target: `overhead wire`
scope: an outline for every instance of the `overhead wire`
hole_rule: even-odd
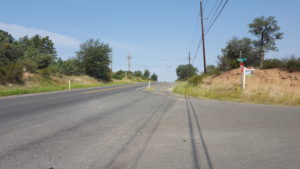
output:
[[[199,23],[200,13],[198,16],[197,14],[196,23],[194,29],[192,40],[190,46],[190,50],[189,50],[190,52],[192,48],[196,38],[198,36],[199,30],[197,32],[197,30]]]
[[[212,7],[212,8],[208,15],[208,20],[212,14],[212,18],[208,24],[208,28],[205,33],[204,36],[206,36],[208,32],[209,32],[224,9],[227,4],[229,0],[226,0],[223,4],[224,0],[216,0]],[[193,64],[198,54],[201,47],[202,41],[199,41],[197,46],[196,47],[195,53],[193,58],[192,63]],[[198,32],[200,32],[200,28],[195,36],[195,34],[199,20],[199,16],[201,15],[198,15],[196,22],[196,24],[193,36],[192,43],[194,43],[195,37],[196,37],[198,36]],[[204,9],[206,8],[208,1],[209,0],[206,0],[204,5]],[[191,47],[190,48],[191,50]]]
[[[207,16],[208,20],[209,19],[213,12],[213,10],[214,12],[216,8],[219,0],[216,0],[211,9]]]
[[[216,21],[217,20],[224,9],[226,5],[227,5],[229,0],[226,0],[218,14],[215,18],[212,23],[208,28],[205,33],[205,36],[207,34],[215,23]]]
[[[201,46],[202,42],[203,41],[199,41],[199,43],[198,43],[196,51],[193,58],[192,63],[193,64],[197,56]]]
[[[211,25],[211,23],[212,23],[214,19],[217,15],[219,11],[219,10],[221,7],[224,1],[225,0],[217,0],[217,4],[214,10],[212,10],[211,14],[213,15],[209,16],[208,15],[209,21],[210,22],[206,22],[207,24],[205,25]]]

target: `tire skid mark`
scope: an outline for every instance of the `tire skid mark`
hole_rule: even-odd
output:
[[[95,123],[96,122],[108,115],[111,115],[116,113],[120,111],[117,110],[124,109],[124,107],[128,108],[127,107],[122,104],[110,110],[105,112],[89,118],[84,120],[79,123],[76,123],[73,125],[60,130],[54,132],[49,135],[46,136],[39,139],[35,140],[22,144],[18,145],[15,147],[6,152],[0,152],[0,163],[2,159],[8,156],[12,156],[15,152],[20,151],[25,151],[30,149],[37,145],[42,144],[40,143],[46,142],[50,140],[54,139],[58,136],[63,135],[69,132],[73,132],[73,131],[77,130],[87,124]],[[133,103],[130,105],[137,104],[142,101],[144,101],[140,98],[136,98],[137,99],[130,101]],[[124,104],[126,105],[129,103]]]
[[[144,153],[145,149],[151,138],[157,129],[166,111],[169,109],[171,101],[165,101],[163,102],[162,102],[155,108],[151,114],[137,130],[127,141],[122,147],[119,151],[117,151],[110,162],[106,164],[104,168],[108,169],[112,168],[114,169],[121,168],[119,169],[128,168],[135,167],[135,166],[141,157],[142,154]],[[151,125],[150,133],[146,135],[146,139],[145,137],[144,139],[145,135],[143,135],[142,130],[148,125],[150,121],[154,119],[155,115],[157,115],[159,112],[167,103],[167,106],[163,109],[162,113],[159,117],[158,121],[154,126],[154,127]],[[135,141],[138,141],[140,140],[142,141],[138,142],[136,143],[143,146],[140,147],[142,148],[136,147]],[[130,161],[134,161],[130,163],[127,162]]]
[[[194,167],[197,169],[201,169],[201,167],[202,165],[209,169],[214,169],[212,161],[203,135],[199,120],[197,116],[196,111],[189,96],[185,96],[187,112],[188,116],[190,133],[191,140],[192,144],[191,143],[193,154]],[[201,164],[200,161],[201,160],[200,153],[201,152],[197,151],[196,142],[195,143],[196,136],[193,134],[196,133],[198,134],[200,138],[199,139],[201,143],[203,149],[206,162],[206,165],[205,164]],[[194,129],[192,120],[196,125],[195,129]]]
[[[137,156],[137,158],[130,164],[128,168],[132,168],[132,169],[136,168],[136,167],[138,163],[142,157],[146,149],[146,148],[150,141],[153,135],[154,134],[161,123],[162,120],[166,112],[175,104],[173,100],[169,101],[166,107],[159,118],[158,122],[155,125],[153,129],[147,138],[143,146],[142,145],[142,149]]]

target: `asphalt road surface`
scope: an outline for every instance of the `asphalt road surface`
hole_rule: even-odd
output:
[[[244,168],[263,169],[300,169],[300,107],[294,107],[235,103],[196,99],[174,95],[170,92],[171,84],[159,83],[149,91],[142,89],[147,84],[139,84],[115,86],[71,91],[0,98],[0,169],[123,169],[132,168],[141,169],[240,169]]]

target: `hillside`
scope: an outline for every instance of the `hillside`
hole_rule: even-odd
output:
[[[278,69],[255,70],[253,76],[246,77],[246,88],[242,90],[240,86],[241,78],[241,73],[240,69],[235,69],[216,76],[210,76],[204,79],[200,85],[196,86],[190,86],[188,92],[190,95],[203,98],[209,98],[222,100],[237,101],[257,103],[277,104],[292,105],[300,105],[300,72],[290,72]],[[182,86],[186,84],[180,83],[175,87],[174,91],[178,93],[182,93]]]
[[[257,69],[259,70],[255,70],[253,76],[246,77],[246,88],[244,92],[248,93],[260,91],[267,92],[271,96],[277,97],[282,96],[300,97],[300,72],[295,72],[291,73],[278,69],[271,69],[261,70]],[[235,69],[230,71],[214,77],[210,79],[207,79],[206,84],[217,87],[215,86],[231,87],[240,85],[241,70]]]

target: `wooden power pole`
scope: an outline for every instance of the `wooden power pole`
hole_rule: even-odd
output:
[[[128,67],[127,76],[129,72],[130,72],[131,62],[131,57],[129,52],[127,59],[128,59]]]
[[[112,80],[113,70],[113,57],[111,53],[110,57],[111,63],[111,68],[110,77]]]
[[[205,44],[205,38],[204,29],[203,18],[204,20],[203,15],[203,0],[201,0],[200,3],[200,7],[201,19],[202,35],[202,40],[203,54],[203,58],[204,70],[205,75],[206,73],[206,59]]]
[[[188,74],[188,78],[190,78],[191,74],[191,63],[190,62],[191,60],[190,51],[188,57],[189,63],[189,67]]]

